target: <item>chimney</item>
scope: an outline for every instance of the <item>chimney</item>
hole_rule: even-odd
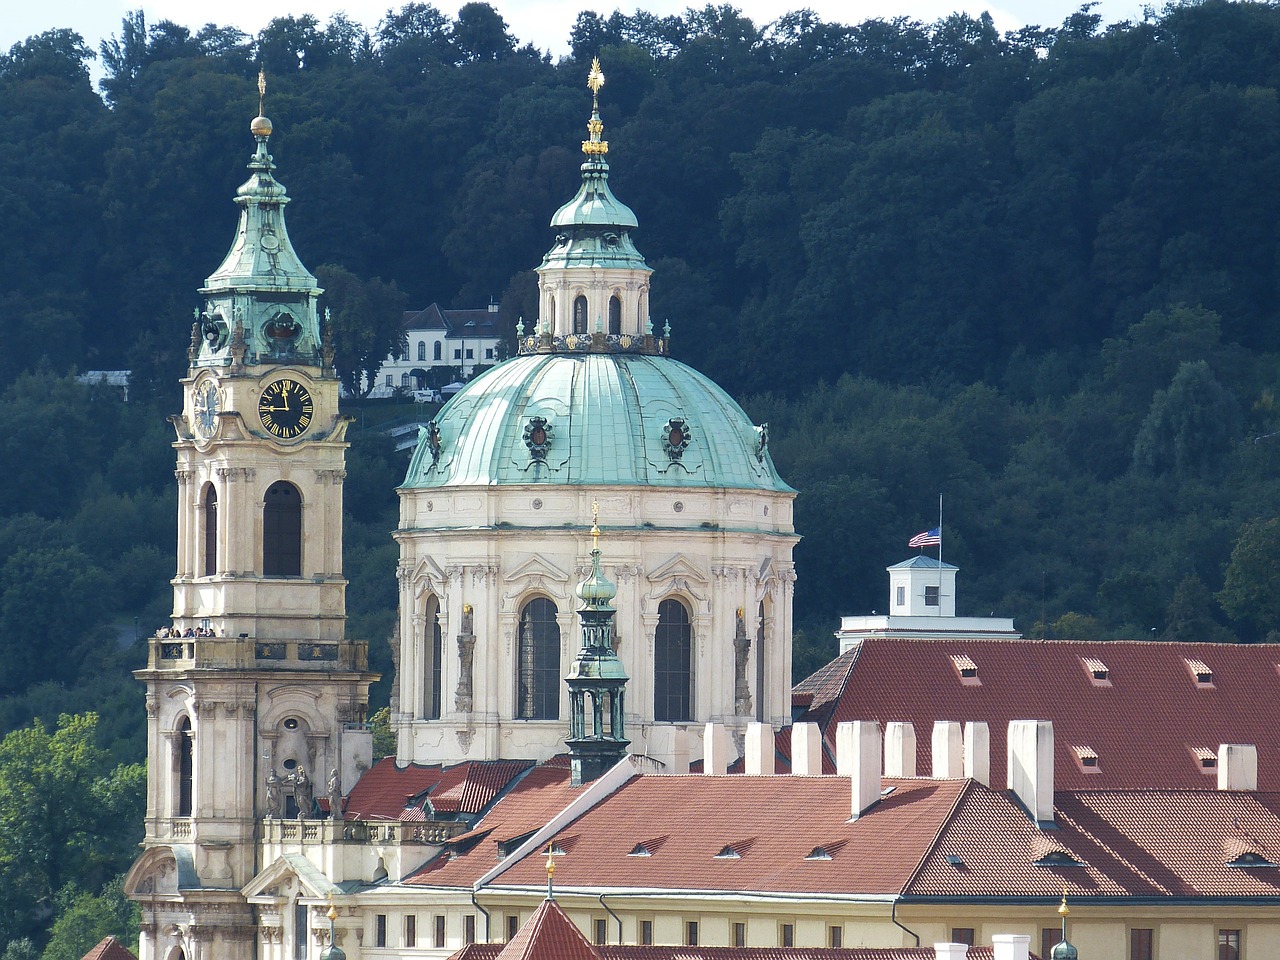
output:
[[[852,784],[852,806],[851,819],[856,819],[880,798],[881,734],[878,723],[870,721],[839,722],[837,729],[837,767],[840,775],[850,777]]]
[[[989,787],[991,783],[990,770],[990,737],[988,724],[984,722],[967,722],[964,729],[964,775]]]
[[[1218,790],[1258,791],[1257,763],[1257,747],[1252,744],[1220,744],[1217,757]]]
[[[913,724],[909,722],[891,722],[886,725],[884,739],[885,760],[884,767],[884,775],[890,777],[916,777],[916,738]]]
[[[746,729],[744,763],[745,773],[751,776],[772,775],[775,771],[774,755],[775,751],[773,732],[771,724],[750,721]]]
[[[1051,824],[1053,820],[1054,742],[1052,723],[1046,720],[1013,720],[1008,725],[1008,788],[1013,791],[1033,820],[1040,824]]]
[[[688,774],[690,770],[690,760],[689,737],[687,729],[683,728],[674,728],[672,732],[670,773],[680,775]]]
[[[819,726],[814,723],[797,723],[792,726],[791,735],[791,752],[792,774],[798,776],[822,776],[822,740]]]
[[[1030,952],[1030,936],[1023,934],[997,934],[992,937],[993,947],[993,960],[1029,960]]]
[[[932,777],[940,779],[956,779],[964,775],[963,739],[961,723],[953,721],[935,721],[932,736]]]
[[[936,960],[966,960],[968,948],[967,945],[959,943],[935,943],[934,947]]]
[[[704,775],[725,775],[728,769],[729,761],[728,755],[729,747],[729,740],[727,731],[722,724],[709,722],[705,725],[703,749],[704,747],[703,770]]]

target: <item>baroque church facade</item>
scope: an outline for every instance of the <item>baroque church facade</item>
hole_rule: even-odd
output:
[[[767,435],[716,384],[669,356],[670,329],[655,331],[648,312],[650,271],[630,237],[638,221],[608,188],[607,142],[596,101],[588,126],[581,190],[553,216],[554,244],[539,267],[540,317],[518,333],[519,355],[470,383],[424,428],[401,491],[396,683],[392,703],[398,768],[549,760],[602,734],[600,709],[615,713],[604,735],[656,769],[689,769],[708,721],[723,725],[739,745],[753,720],[785,724],[790,711],[793,495],[771,464]],[[268,150],[271,126],[259,106],[249,178],[236,193],[240,221],[230,251],[200,291],[176,431],[179,526],[173,636],[153,637],[147,666],[148,784],[144,851],[126,879],[126,890],[143,908],[140,960],[303,959],[326,935],[317,901],[410,873],[438,854],[466,819],[404,833],[344,821],[342,812],[371,770],[367,644],[345,637],[341,501],[347,424],[317,302],[322,291],[292,248],[283,218],[288,199]],[[360,907],[348,898],[337,932],[365,926]],[[589,85],[596,96],[604,79],[596,66]],[[594,727],[582,717],[586,702],[597,712]],[[607,634],[608,651],[590,645]]]

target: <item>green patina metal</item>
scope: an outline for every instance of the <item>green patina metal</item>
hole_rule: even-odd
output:
[[[193,366],[221,366],[235,363],[290,363],[320,365],[323,353],[317,311],[317,297],[323,292],[294,251],[285,226],[284,207],[290,201],[283,186],[273,176],[274,164],[267,147],[272,127],[270,121],[259,115],[250,126],[258,145],[249,163],[250,178],[239,187],[235,201],[241,210],[237,232],[227,256],[200,291],[206,301],[204,310],[197,314],[192,346]]]
[[[484,373],[446,404],[432,427],[426,428],[410,464],[404,486],[410,488],[515,484],[616,485],[743,489],[794,492],[779,476],[767,450],[767,428],[755,426],[736,402],[709,378],[669,357],[618,354],[541,354],[516,357]],[[534,417],[541,421],[542,434],[529,435]]]

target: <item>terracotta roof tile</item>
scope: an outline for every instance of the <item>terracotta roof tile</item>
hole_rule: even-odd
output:
[[[468,832],[448,841],[447,852],[402,882],[412,885],[439,886],[470,886],[481,876],[499,862],[502,849],[506,844],[543,826],[572,801],[580,790],[569,785],[570,770],[567,764],[548,763],[538,765],[511,786]]]
[[[137,960],[134,954],[113,936],[108,935],[83,956],[82,960]]]
[[[1006,795],[975,785],[963,797],[955,813],[905,892],[907,896],[958,898],[972,897],[1055,898],[1065,890],[1070,897],[1280,897],[1280,868],[1229,865],[1237,852],[1255,852],[1273,863],[1272,852],[1280,857],[1280,795],[1235,791],[1167,790],[1058,792],[1054,831],[1042,833]],[[1079,866],[1066,861],[1045,863],[1045,854],[1063,852]]]
[[[822,723],[829,749],[834,747],[836,723],[850,720],[911,721],[916,727],[918,770],[931,770],[931,733],[934,720],[986,721],[990,728],[991,783],[1005,784],[1007,722],[1032,718],[1053,720],[1057,753],[1056,784],[1059,789],[1164,787],[1215,789],[1215,767],[1202,768],[1193,750],[1215,751],[1219,743],[1252,743],[1258,745],[1260,788],[1280,791],[1280,645],[1237,645],[1132,641],[940,640],[868,638],[795,687],[813,702],[798,719]],[[980,685],[961,682],[953,657],[968,656],[977,666]],[[1100,761],[1096,768],[1083,768],[1070,749],[1084,744],[1096,751]],[[1108,681],[1098,684],[1080,664],[1096,660],[1106,664]],[[1212,671],[1213,684],[1196,683],[1196,666]]]
[[[533,765],[530,761],[473,761],[450,766],[411,764],[403,768],[396,767],[395,758],[387,757],[375,764],[352,788],[346,803],[347,819],[424,820],[423,797],[430,800],[435,811],[451,814],[476,814],[481,812],[511,780]]]
[[[894,893],[900,891],[922,859],[969,781],[884,780],[893,790],[865,815],[850,824],[851,787],[848,778],[661,776],[637,776],[561,832],[574,838],[573,848],[557,864],[556,884],[571,888],[682,887],[696,889],[741,891]],[[538,886],[546,881],[542,860],[528,856],[499,876],[496,885]],[[835,852],[830,860],[805,860],[819,846]],[[650,856],[631,856],[638,843],[649,848]],[[727,845],[739,856],[717,858]],[[655,836],[669,838],[660,844],[653,843]]]
[[[544,900],[512,939],[505,946],[497,956],[497,960],[601,960],[600,955],[578,928],[565,914],[554,900]]]
[[[594,947],[603,960],[936,960],[936,952],[930,947],[906,948],[818,948],[724,947],[661,945],[647,946],[609,944]],[[496,960],[503,950],[503,944],[471,944],[453,955],[448,960]],[[967,960],[992,960],[994,948],[973,946],[967,951]],[[1040,960],[1033,952],[1030,960]]]

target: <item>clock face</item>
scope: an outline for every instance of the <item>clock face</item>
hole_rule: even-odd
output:
[[[212,437],[216,429],[219,409],[219,397],[218,390],[214,382],[206,381],[197,388],[194,398],[193,408],[194,416],[194,427],[197,433],[206,439]]]
[[[263,389],[258,402],[258,409],[260,421],[265,429],[277,438],[288,439],[296,438],[306,431],[311,422],[313,411],[313,401],[306,387],[295,380],[283,378],[271,382]]]

